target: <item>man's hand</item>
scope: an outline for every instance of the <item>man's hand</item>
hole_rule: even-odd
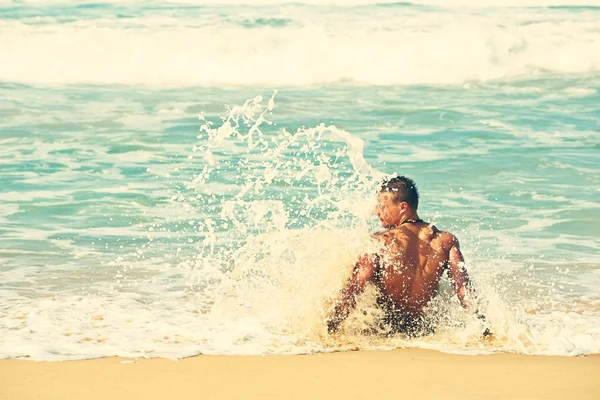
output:
[[[493,334],[487,326],[482,334],[484,339],[493,339]],[[476,312],[477,318],[485,322],[486,320],[486,319],[485,315],[481,314],[477,311]]]

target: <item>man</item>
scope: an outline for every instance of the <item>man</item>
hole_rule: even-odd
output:
[[[380,254],[368,254],[361,257],[354,268],[351,278],[337,300],[333,311],[327,320],[329,333],[337,332],[339,326],[347,317],[356,304],[357,297],[362,293],[368,283],[375,284],[380,293],[377,303],[385,313],[383,324],[394,333],[399,332],[414,336],[431,330],[423,325],[423,317],[424,307],[436,296],[440,279],[446,270],[449,274],[455,291],[463,307],[474,311],[472,303],[474,296],[465,267],[457,238],[451,233],[438,230],[435,226],[420,219],[417,212],[419,200],[418,188],[410,178],[399,176],[382,183],[375,212],[386,230],[373,236],[383,244]]]

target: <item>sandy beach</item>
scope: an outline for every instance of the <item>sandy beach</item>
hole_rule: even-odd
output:
[[[353,352],[299,356],[199,356],[178,361],[158,359],[127,360],[116,358],[63,362],[37,362],[25,360],[0,360],[0,399],[20,400],[37,399],[60,400],[77,399],[226,399],[233,398],[256,399],[260,398],[313,399],[365,399],[405,397],[459,399],[600,399],[600,356],[574,357],[553,357],[500,354],[488,356],[471,356],[444,354],[433,351],[404,349],[406,350],[371,352]]]

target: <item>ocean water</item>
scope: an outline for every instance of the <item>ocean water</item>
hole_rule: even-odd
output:
[[[422,0],[410,3],[351,0],[301,1],[59,2],[25,0],[0,3],[0,357],[63,360],[109,356],[178,358],[201,354],[299,354],[360,349],[427,348],[462,354],[510,353],[577,356],[600,351],[600,1],[524,0],[520,1]],[[416,338],[361,335],[377,313],[368,290],[340,337],[328,337],[323,321],[329,304],[345,280],[357,256],[371,249],[369,233],[380,229],[372,212],[378,180],[397,173],[413,177],[421,189],[420,216],[458,235],[488,323],[484,324],[462,311],[446,280],[427,315],[439,324],[435,335]],[[480,340],[486,326],[494,332],[494,340]]]

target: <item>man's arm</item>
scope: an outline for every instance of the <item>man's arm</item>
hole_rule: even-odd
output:
[[[451,240],[451,247],[449,252],[448,267],[450,276],[454,290],[461,304],[465,309],[472,310],[473,305],[472,301],[474,297],[474,292],[466,270],[463,256],[460,250],[460,247],[458,239],[452,235]]]
[[[451,249],[450,249],[448,265],[453,287],[461,303],[464,308],[471,311],[476,314],[477,318],[485,321],[486,319],[484,315],[480,313],[478,309],[473,306],[473,301],[475,301],[475,292],[467,273],[464,263],[464,259],[460,249],[459,243],[457,238],[452,235]],[[486,327],[483,333],[483,337],[494,337],[488,327]]]
[[[346,286],[341,292],[335,303],[334,310],[327,319],[327,328],[329,333],[336,332],[340,324],[347,318],[349,314],[356,305],[356,297],[363,292],[367,283],[372,280],[379,262],[379,256],[371,254],[362,256],[358,261],[353,270],[352,276]]]

